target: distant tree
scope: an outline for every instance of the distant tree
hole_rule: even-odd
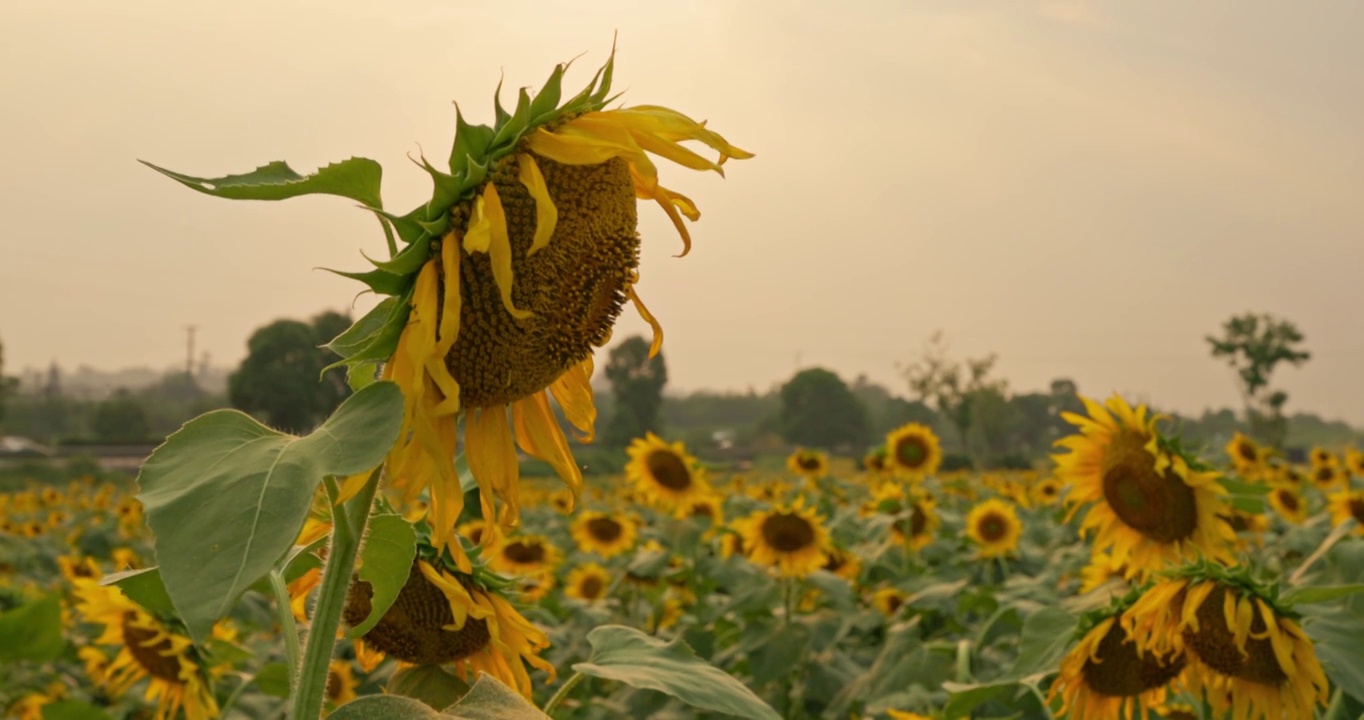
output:
[[[942,331],[936,331],[930,338],[918,360],[900,369],[914,397],[926,403],[932,403],[936,411],[952,426],[964,448],[970,452],[969,436],[978,405],[993,403],[993,396],[1007,398],[1007,381],[1000,379],[992,379],[990,375],[998,358],[995,354],[973,359],[957,360],[948,356],[949,347]]]
[[[648,432],[660,432],[659,416],[663,400],[663,389],[668,380],[666,364],[662,353],[649,358],[650,342],[638,334],[625,339],[610,351],[605,373],[611,387],[613,411],[603,434],[603,443],[610,447],[625,447],[635,438],[642,437]]]
[[[781,406],[777,418],[777,431],[787,442],[809,447],[848,452],[861,449],[868,442],[870,434],[866,409],[842,379],[832,372],[821,368],[813,368],[799,372],[780,389]]]
[[[123,442],[148,440],[149,426],[145,410],[127,389],[120,388],[113,395],[101,402],[96,408],[91,424],[91,429],[98,440],[110,442]]]
[[[351,323],[345,315],[329,312],[317,316],[309,323],[293,320],[278,320],[255,331],[248,341],[249,355],[228,379],[229,403],[241,410],[262,415],[268,424],[286,432],[300,433],[310,431],[329,415],[350,392],[341,370],[332,370],[320,379],[322,369],[338,358],[334,353],[320,347]]]
[[[3,342],[0,340],[0,422],[3,422],[6,403],[9,396],[12,395],[17,385],[17,380],[9,378],[4,375],[4,349]]]
[[[1299,348],[1305,337],[1292,322],[1266,314],[1249,313],[1232,317],[1223,324],[1221,337],[1206,336],[1213,358],[1224,360],[1235,370],[1251,435],[1274,447],[1282,447],[1288,430],[1283,408],[1288,398],[1287,393],[1270,389],[1269,382],[1273,369],[1283,361],[1297,366],[1311,358],[1310,353]]]

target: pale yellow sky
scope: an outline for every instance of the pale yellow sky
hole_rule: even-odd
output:
[[[731,165],[728,180],[665,166],[664,182],[692,196],[703,210],[691,256],[678,260],[679,241],[657,208],[641,208],[643,296],[668,329],[665,349],[674,389],[766,387],[804,365],[826,365],[850,377],[862,371],[899,389],[894,369],[940,327],[962,354],[1001,353],[1000,369],[1023,391],[1069,375],[1089,394],[1124,393],[1188,412],[1237,402],[1229,370],[1208,358],[1203,338],[1233,312],[1270,311],[1298,321],[1315,356],[1307,366],[1279,373],[1293,408],[1364,423],[1364,352],[1358,274],[1364,260],[1364,6],[1356,2],[966,2],[464,2],[92,1],[6,0],[0,7],[0,217],[0,331],[10,372],[28,365],[166,366],[183,356],[183,326],[193,322],[216,365],[239,362],[250,330],[277,317],[299,317],[350,303],[357,284],[312,268],[364,269],[359,250],[381,257],[384,243],[374,221],[339,198],[310,198],[280,203],[234,203],[191,193],[137,164],[137,157],[195,175],[229,174],[280,158],[302,172],[356,154],[386,165],[385,202],[402,212],[425,199],[426,178],[406,157],[422,148],[435,160],[448,153],[455,99],[473,119],[490,121],[492,88],[540,84],[555,63],[585,53],[570,84],[583,83],[619,33],[617,85],[627,103],[662,103],[699,117],[759,158]],[[629,310],[616,337],[646,328]]]

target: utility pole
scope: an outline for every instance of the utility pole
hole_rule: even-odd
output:
[[[187,342],[186,363],[185,367],[187,376],[193,378],[195,374],[194,371],[195,347],[195,334],[197,329],[197,325],[186,325],[185,328],[187,336]]]

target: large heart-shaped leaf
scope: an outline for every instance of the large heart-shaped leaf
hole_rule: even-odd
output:
[[[480,673],[478,678],[468,692],[453,705],[445,710],[440,716],[446,720],[549,720],[549,716],[542,712],[513,689],[493,676],[485,673]]]
[[[50,595],[0,614],[0,660],[7,661],[25,660],[39,662],[49,662],[56,659],[65,647],[66,643],[62,633],[61,612],[59,596]]]
[[[350,476],[378,466],[397,437],[402,413],[402,395],[391,382],[372,384],[348,398],[320,428],[303,438],[277,432],[236,411],[214,411],[191,421],[158,448],[143,466],[138,481],[165,588],[193,638],[202,641],[216,621],[228,612],[241,592],[265,575],[291,546],[303,524],[316,486],[326,476]]]
[[[626,626],[606,625],[596,628],[587,634],[587,640],[593,649],[588,661],[573,665],[573,670],[590,676],[619,681],[634,687],[657,690],[677,698],[690,706],[745,718],[778,720],[780,716],[742,683],[698,657],[680,638],[667,642]]]
[[[442,716],[423,702],[418,700],[397,695],[372,695],[363,697],[342,705],[326,717],[330,720],[439,720]]]
[[[349,638],[360,638],[376,625],[394,601],[409,578],[416,549],[416,534],[412,526],[397,514],[381,514],[373,517],[369,522],[366,541],[361,552],[361,565],[358,573],[361,580],[369,583],[372,589],[371,612],[367,619],[347,632]]]

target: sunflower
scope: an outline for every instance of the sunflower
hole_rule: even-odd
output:
[[[712,492],[695,458],[687,453],[682,442],[668,443],[653,433],[647,433],[645,438],[636,438],[627,450],[630,460],[626,467],[626,475],[643,495],[667,510],[679,512]]]
[[[925,492],[912,493],[905,507],[897,508],[896,512],[904,512],[905,516],[896,519],[891,526],[892,537],[897,544],[908,544],[910,550],[917,551],[922,549],[933,542],[941,525],[941,519],[937,512],[936,502],[932,496]]]
[[[813,508],[804,508],[803,498],[799,498],[793,505],[779,506],[769,511],[759,511],[737,522],[735,527],[743,537],[744,546],[749,550],[748,558],[757,565],[774,567],[782,577],[804,577],[823,566],[828,559],[826,550],[829,544],[828,532]]]
[[[1039,507],[1052,505],[1059,499],[1064,488],[1064,482],[1054,477],[1050,477],[1033,484],[1029,490],[1029,495],[1032,502]]]
[[[1220,496],[1225,494],[1215,473],[1192,469],[1181,455],[1165,450],[1155,426],[1159,416],[1148,417],[1145,406],[1131,407],[1117,394],[1102,405],[1082,397],[1089,416],[1063,412],[1063,416],[1081,431],[1056,443],[1071,452],[1055,456],[1058,477],[1067,483],[1068,521],[1082,506],[1091,505],[1081,525],[1081,534],[1094,534],[1095,551],[1110,551],[1115,561],[1127,567],[1128,576],[1144,574],[1201,554],[1229,562],[1233,559],[1227,546],[1236,536],[1217,515],[1227,512]]]
[[[547,569],[536,573],[518,576],[514,581],[512,586],[516,592],[519,601],[528,604],[537,604],[553,590],[556,584],[553,570]]]
[[[1291,487],[1281,485],[1273,488],[1268,495],[1268,501],[1271,507],[1287,522],[1297,525],[1302,524],[1307,519],[1307,505],[1300,492]]]
[[[1337,465],[1337,458],[1335,454],[1328,450],[1319,446],[1314,446],[1309,453],[1309,459],[1310,463],[1314,468],[1329,465]]]
[[[575,499],[571,490],[560,490],[550,494],[548,501],[551,507],[561,514],[566,514],[572,511],[575,505]]]
[[[290,609],[297,622],[302,623],[307,623],[308,619],[307,605],[312,591],[320,585],[321,579],[321,567],[314,567],[307,570],[287,584],[287,592],[290,599]]]
[[[857,555],[831,544],[826,550],[827,559],[822,569],[856,584],[861,572],[861,560]]]
[[[1356,524],[1353,533],[1359,535],[1364,535],[1364,490],[1339,492],[1330,497],[1329,504],[1333,525],[1338,526],[1353,519]]]
[[[892,618],[896,616],[900,610],[905,604],[908,598],[907,594],[894,587],[885,587],[874,592],[871,598],[871,605],[887,616]]]
[[[571,571],[565,581],[565,596],[592,603],[604,598],[610,586],[610,575],[606,569],[597,563],[585,563]]]
[[[87,621],[105,626],[94,644],[120,647],[117,655],[101,672],[104,690],[114,697],[123,695],[136,683],[144,679],[148,681],[144,696],[150,702],[156,702],[155,720],[169,720],[182,710],[187,720],[206,720],[217,716],[218,712],[204,660],[188,637],[131,601],[115,586],[102,586],[92,581],[76,585],[77,600],[76,609]],[[214,632],[221,636],[221,625]]]
[[[482,541],[483,533],[487,525],[486,522],[481,520],[472,520],[462,524],[457,527],[456,532],[459,536],[464,538],[474,545],[480,545]]]
[[[58,567],[62,576],[68,583],[75,584],[78,580],[91,581],[99,579],[102,575],[98,565],[93,558],[76,555],[57,556]]]
[[[1181,654],[1165,657],[1143,652],[1135,638],[1119,621],[1123,611],[1121,604],[1096,616],[1099,620],[1083,634],[1080,640],[1062,659],[1058,676],[1048,693],[1048,701],[1061,697],[1061,707],[1055,716],[1084,720],[1107,720],[1113,718],[1146,718],[1148,710],[1164,703],[1170,685],[1185,668],[1186,662]]]
[[[884,448],[877,448],[863,457],[862,462],[863,469],[874,476],[878,476],[888,471],[889,467],[889,463],[887,454]]]
[[[1360,450],[1352,448],[1345,453],[1344,465],[1351,474],[1357,478],[1364,478],[1364,450]]]
[[[1234,433],[1232,438],[1224,448],[1234,468],[1243,476],[1253,473],[1260,469],[1267,458],[1268,451],[1257,444],[1250,438],[1238,431]]]
[[[1278,606],[1268,592],[1248,579],[1248,574],[1197,566],[1183,575],[1160,581],[1144,593],[1124,619],[1124,624],[1144,649],[1157,657],[1186,656],[1189,666],[1183,679],[1193,695],[1202,695],[1217,717],[1246,720],[1313,717],[1313,705],[1325,705],[1329,686],[1310,639],[1302,631],[1294,615]]]
[[[500,572],[526,575],[533,575],[553,569],[559,563],[561,552],[542,535],[519,535],[505,539],[495,546],[490,561],[491,566]]]
[[[637,527],[634,521],[625,516],[596,511],[582,512],[571,526],[570,531],[579,549],[585,552],[595,552],[605,558],[610,558],[628,551],[634,546],[637,536]]]
[[[713,531],[724,523],[723,501],[717,493],[713,492],[692,502],[688,513],[692,518],[701,517],[707,518]]]
[[[887,435],[886,446],[887,463],[892,470],[912,478],[921,479],[936,472],[942,461],[942,453],[938,438],[930,428],[918,423],[909,423],[892,431]]]
[[[812,481],[820,479],[828,475],[829,467],[829,462],[827,454],[821,451],[798,448],[787,458],[786,465],[787,469],[793,473]]]
[[[1018,519],[1014,504],[997,498],[984,501],[972,508],[966,519],[966,535],[980,546],[979,553],[980,558],[992,558],[1005,556],[1015,552],[1022,532],[1022,522]]]
[[[1092,555],[1090,563],[1080,570],[1081,586],[1079,590],[1079,594],[1086,594],[1095,590],[1104,585],[1113,578],[1122,579],[1126,576],[1122,565],[1114,562],[1109,553],[1097,552]]]
[[[465,574],[443,561],[415,560],[407,580],[390,609],[362,639],[367,652],[379,651],[402,662],[418,665],[453,665],[458,675],[471,682],[478,672],[489,673],[529,698],[533,687],[525,664],[547,672],[552,682],[555,668],[538,655],[550,644],[546,635],[522,617],[497,589],[497,580],[475,565],[473,574]],[[345,624],[355,627],[369,616],[373,591],[366,581],[352,583],[343,613]],[[419,553],[430,548],[419,545]]]
[[[722,533],[720,537],[720,547],[719,551],[722,558],[727,559],[735,555],[742,557],[747,556],[747,550],[743,536],[740,532],[731,529]]]
[[[341,705],[356,699],[358,683],[355,677],[351,663],[341,659],[334,659],[330,662],[326,685],[326,691],[327,701],[334,707]]]
[[[1313,485],[1323,492],[1337,489],[1347,484],[1347,475],[1339,465],[1333,463],[1314,465],[1309,477]]]

